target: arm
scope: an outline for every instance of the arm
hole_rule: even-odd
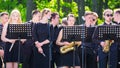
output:
[[[56,44],[60,46],[67,45],[70,43],[68,42],[61,42],[63,34],[62,36],[63,32],[63,30],[61,28],[61,32],[60,30],[58,37],[56,41]]]
[[[8,42],[13,43],[15,42],[15,39],[10,39],[6,38],[7,32],[8,23],[6,23],[3,28],[1,36],[1,40],[4,42]]]
[[[105,44],[104,40],[99,40],[98,37],[99,33],[97,27],[96,28],[93,34],[92,38],[94,43],[98,45],[101,45],[103,48]]]

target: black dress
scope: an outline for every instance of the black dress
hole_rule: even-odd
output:
[[[11,51],[9,51],[10,47],[11,47],[12,43],[7,42],[5,43],[4,56],[4,62],[20,62],[21,58],[21,54],[20,53],[22,52],[18,52],[21,51],[21,50],[20,50],[19,50],[19,46],[20,46],[20,48],[21,49],[21,48],[22,43],[21,41],[19,45],[19,42],[20,41],[16,40]],[[10,36],[9,32],[7,31],[7,33],[6,37],[9,38]],[[6,29],[8,30],[9,28]],[[19,59],[18,57],[19,54]]]
[[[46,44],[42,46],[43,52],[44,52],[46,56],[43,56],[40,52],[39,54],[38,49],[34,44],[33,49],[34,56],[33,59],[34,59],[33,64],[33,68],[49,68],[49,44]],[[47,23],[43,24],[44,23],[37,23],[39,24],[35,24],[33,28],[33,37],[35,41],[43,42],[44,41],[47,39],[49,39],[49,31],[50,33],[49,29],[50,31],[48,24]]]
[[[77,48],[76,47],[75,54],[74,53],[73,55],[73,51],[67,52],[69,53],[61,54],[60,51],[58,52],[60,53],[57,55],[56,65],[59,67],[65,66],[69,66],[70,67],[75,65],[76,66],[80,66],[80,61]],[[63,27],[60,27],[60,29],[63,29]],[[62,46],[59,46],[59,49],[60,50],[60,47]],[[71,42],[70,40],[69,42]],[[74,58],[74,62],[73,60]],[[63,41],[63,40],[62,39],[62,41]],[[74,56],[75,55],[75,58]]]

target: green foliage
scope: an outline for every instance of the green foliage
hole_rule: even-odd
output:
[[[36,0],[35,3],[36,1],[37,7],[40,11],[41,10],[45,8],[47,8],[51,9],[52,12],[59,12],[61,18],[62,18],[66,16],[70,13],[73,13],[77,18],[78,16],[78,10],[77,3],[73,1],[72,3],[64,2],[64,0],[60,0],[60,10],[59,11],[57,10],[58,8],[57,0],[52,0],[49,2],[41,0],[43,1],[40,1]],[[65,10],[66,10],[66,11],[65,12]]]
[[[15,6],[16,6],[17,2],[16,0],[13,2],[9,0],[4,0],[0,1],[0,11],[8,11],[10,14],[12,8],[13,10]]]
[[[10,13],[13,9],[17,9],[21,12],[21,16],[24,23],[26,20],[26,4],[25,6],[26,1],[25,0],[21,2],[23,3],[19,4],[18,5],[18,0],[12,0],[14,1],[8,0],[4,0],[0,1],[0,12],[6,11]]]
[[[26,20],[26,7],[25,7],[21,4],[20,4],[15,8],[19,9],[19,10],[21,14],[22,21],[25,22]]]
[[[78,0],[72,0],[72,2],[69,2],[69,0],[64,1],[64,0],[32,0],[35,2],[36,6],[39,10],[41,10],[45,8],[50,8],[52,12],[59,12],[60,16],[61,19],[66,16],[70,13],[73,13],[77,18],[78,16],[78,6],[76,2],[74,2]],[[14,8],[20,9],[19,10],[21,13],[22,19],[24,23],[26,20],[26,10],[27,12],[26,4],[27,0],[19,0],[21,2],[18,2],[18,0],[4,0],[0,0],[0,12],[5,11],[6,11],[10,13]],[[102,8],[102,10],[104,10],[105,6],[108,5],[108,8],[115,9],[115,8],[119,8],[120,6],[120,0],[108,0],[108,2],[109,3],[105,4],[107,1],[105,0],[97,0],[98,4],[98,6],[104,6],[100,8]],[[94,7],[93,4],[93,0],[84,0],[85,2],[85,11],[92,11],[92,7]],[[103,21],[102,18],[100,19],[98,19],[98,23],[101,23]],[[101,15],[103,14],[99,14],[101,12],[103,12],[101,11],[97,13],[100,15],[99,16],[99,17],[103,17]],[[58,6],[58,1],[59,1],[59,5]],[[102,5],[100,4],[101,2],[102,4]],[[98,10],[99,11],[99,7]],[[61,8],[58,8],[59,7]]]

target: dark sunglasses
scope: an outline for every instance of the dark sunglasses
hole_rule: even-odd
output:
[[[111,16],[112,18],[113,14],[106,14],[107,17],[110,17]]]

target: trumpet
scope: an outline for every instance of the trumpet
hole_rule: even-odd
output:
[[[109,52],[111,44],[114,43],[114,40],[105,40],[105,46],[103,48],[103,52],[107,53],[108,52]]]
[[[70,51],[74,50],[74,46],[77,46],[75,45],[80,46],[82,42],[81,41],[79,42],[72,42],[68,45],[63,46],[60,48],[60,52],[63,54],[68,53]]]

